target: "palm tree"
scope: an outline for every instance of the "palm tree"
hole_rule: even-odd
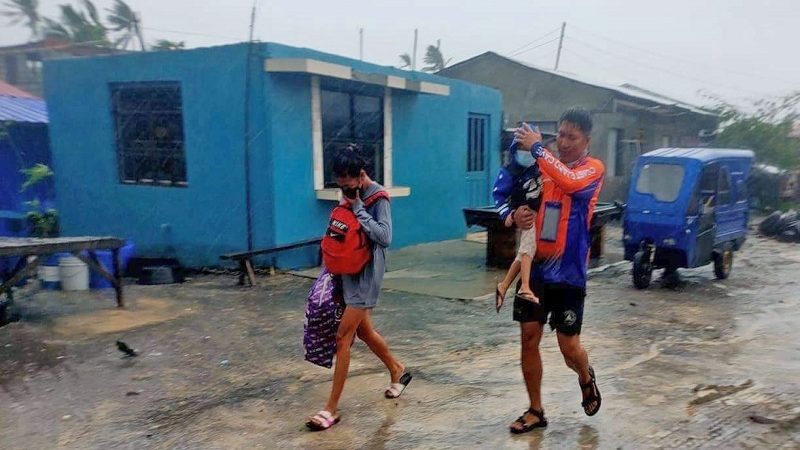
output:
[[[14,25],[19,24],[24,22],[26,27],[30,29],[32,38],[34,39],[39,37],[40,26],[42,19],[38,12],[38,0],[8,0],[4,5],[8,10],[2,12],[1,14],[9,19],[9,24]]]
[[[85,11],[80,11],[69,5],[59,5],[61,13],[61,18],[60,22],[48,18],[44,18],[45,27],[44,34],[47,36],[57,37],[75,43],[93,43],[101,45],[109,45],[107,28],[102,23],[95,5],[89,0],[82,0]]]
[[[424,58],[424,62],[429,65],[423,68],[422,71],[433,72],[437,72],[444,69],[449,64],[452,59],[445,60],[440,48],[440,40],[436,46],[430,45],[427,48],[426,54]]]
[[[402,64],[400,67],[401,69],[406,68],[410,68],[412,65],[412,61],[411,56],[407,53],[406,53],[399,55],[399,56],[401,60]]]
[[[130,43],[132,43],[134,39],[138,39],[142,51],[146,50],[142,33],[140,20],[137,14],[133,11],[129,5],[122,0],[115,0],[112,8],[107,9],[108,14],[107,19],[111,26],[111,30],[122,33],[115,42],[115,47],[126,49]]]
[[[176,42],[163,39],[160,39],[151,45],[150,49],[154,51],[180,50],[185,48],[185,41]]]

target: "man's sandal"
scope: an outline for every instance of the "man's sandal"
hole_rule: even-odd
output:
[[[341,418],[340,415],[334,416],[329,411],[325,410],[321,410],[310,419],[305,425],[312,431],[323,431],[328,429],[340,422]]]
[[[516,428],[510,425],[509,429],[512,434],[523,434],[538,428],[543,428],[548,426],[548,422],[544,415],[544,410],[540,411],[530,408],[521,416],[514,421],[515,424],[520,424],[521,428]],[[526,423],[524,419],[526,413],[529,413],[538,419],[538,421],[533,423]]]
[[[596,383],[595,373],[592,367],[589,365],[589,371],[591,378],[589,382],[585,383],[579,383],[583,399],[581,404],[587,416],[593,416],[600,410],[601,402],[601,397],[599,389]],[[586,396],[586,389],[591,389],[591,392]],[[589,408],[592,404],[596,405],[590,409]]]

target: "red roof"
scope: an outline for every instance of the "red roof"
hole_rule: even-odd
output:
[[[35,95],[31,94],[20,89],[1,80],[0,81],[0,96],[4,96],[22,98],[26,98],[39,99]]]

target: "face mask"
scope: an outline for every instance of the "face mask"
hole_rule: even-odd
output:
[[[526,168],[531,166],[535,163],[535,159],[532,154],[528,151],[516,151],[515,154],[515,159],[517,163],[521,166]]]
[[[344,187],[346,188],[341,188],[344,196],[351,199],[355,199],[358,196],[359,190],[357,187]]]

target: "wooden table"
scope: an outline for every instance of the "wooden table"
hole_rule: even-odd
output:
[[[125,240],[113,237],[71,237],[49,238],[16,238],[0,237],[0,257],[19,257],[19,261],[0,287],[0,297],[5,293],[11,303],[13,300],[12,287],[16,285],[19,281],[33,274],[41,261],[41,257],[57,253],[70,253],[84,262],[93,270],[103,277],[111,282],[116,292],[117,307],[123,307],[122,282],[119,258],[119,249],[125,245]],[[112,274],[108,272],[98,260],[96,254],[96,250],[111,250],[113,254]]]

